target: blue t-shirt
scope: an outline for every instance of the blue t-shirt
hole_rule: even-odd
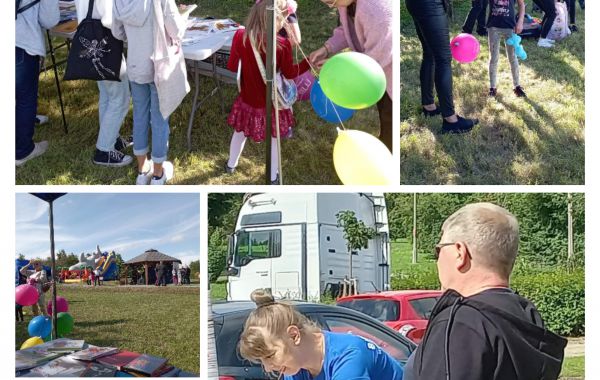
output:
[[[323,367],[319,375],[313,378],[307,370],[303,369],[293,376],[284,376],[284,380],[403,380],[403,369],[398,362],[375,344],[361,337],[349,334],[332,333],[324,330],[325,355]]]
[[[511,29],[515,28],[516,24],[515,5],[515,0],[490,0],[489,4],[490,8],[488,20],[487,27],[495,27],[500,28]]]

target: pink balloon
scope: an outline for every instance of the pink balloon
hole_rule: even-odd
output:
[[[15,299],[16,303],[22,306],[30,306],[35,304],[38,300],[39,294],[37,290],[33,285],[23,284],[16,287],[16,294]]]
[[[461,63],[469,63],[474,61],[477,57],[480,51],[480,46],[479,42],[475,37],[470,34],[465,33],[461,33],[452,39],[450,46],[452,55],[454,59]]]
[[[310,70],[309,70],[294,79],[295,84],[296,82],[298,96],[297,100],[304,101],[309,100],[311,91],[313,85],[315,81],[315,77],[313,75]]]
[[[66,312],[68,311],[68,303],[66,299],[62,297],[58,296],[57,297],[56,303],[57,305],[57,313]],[[47,309],[49,314],[51,315],[52,313],[52,300],[50,300],[47,304]]]

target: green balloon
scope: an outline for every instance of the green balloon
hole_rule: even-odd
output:
[[[354,52],[345,52],[334,56],[325,63],[320,71],[319,80],[323,91],[328,98],[334,103],[339,106],[351,109],[363,109],[371,106],[377,103],[382,97],[386,90],[386,79],[385,74],[381,66],[373,59],[365,54]]]
[[[74,321],[72,317],[69,313],[65,312],[62,312],[57,314],[57,332],[60,336],[64,336],[69,334],[73,329],[74,323]]]

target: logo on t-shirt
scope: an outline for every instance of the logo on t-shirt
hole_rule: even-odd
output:
[[[367,342],[367,347],[371,350],[376,350],[377,346],[373,343],[371,342]]]

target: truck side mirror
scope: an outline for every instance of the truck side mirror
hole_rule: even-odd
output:
[[[228,252],[227,265],[230,266],[232,265],[233,261],[235,245],[235,239],[233,234],[232,234],[228,236]]]
[[[253,259],[251,256],[245,256],[240,259],[240,266],[245,266],[249,264]]]

